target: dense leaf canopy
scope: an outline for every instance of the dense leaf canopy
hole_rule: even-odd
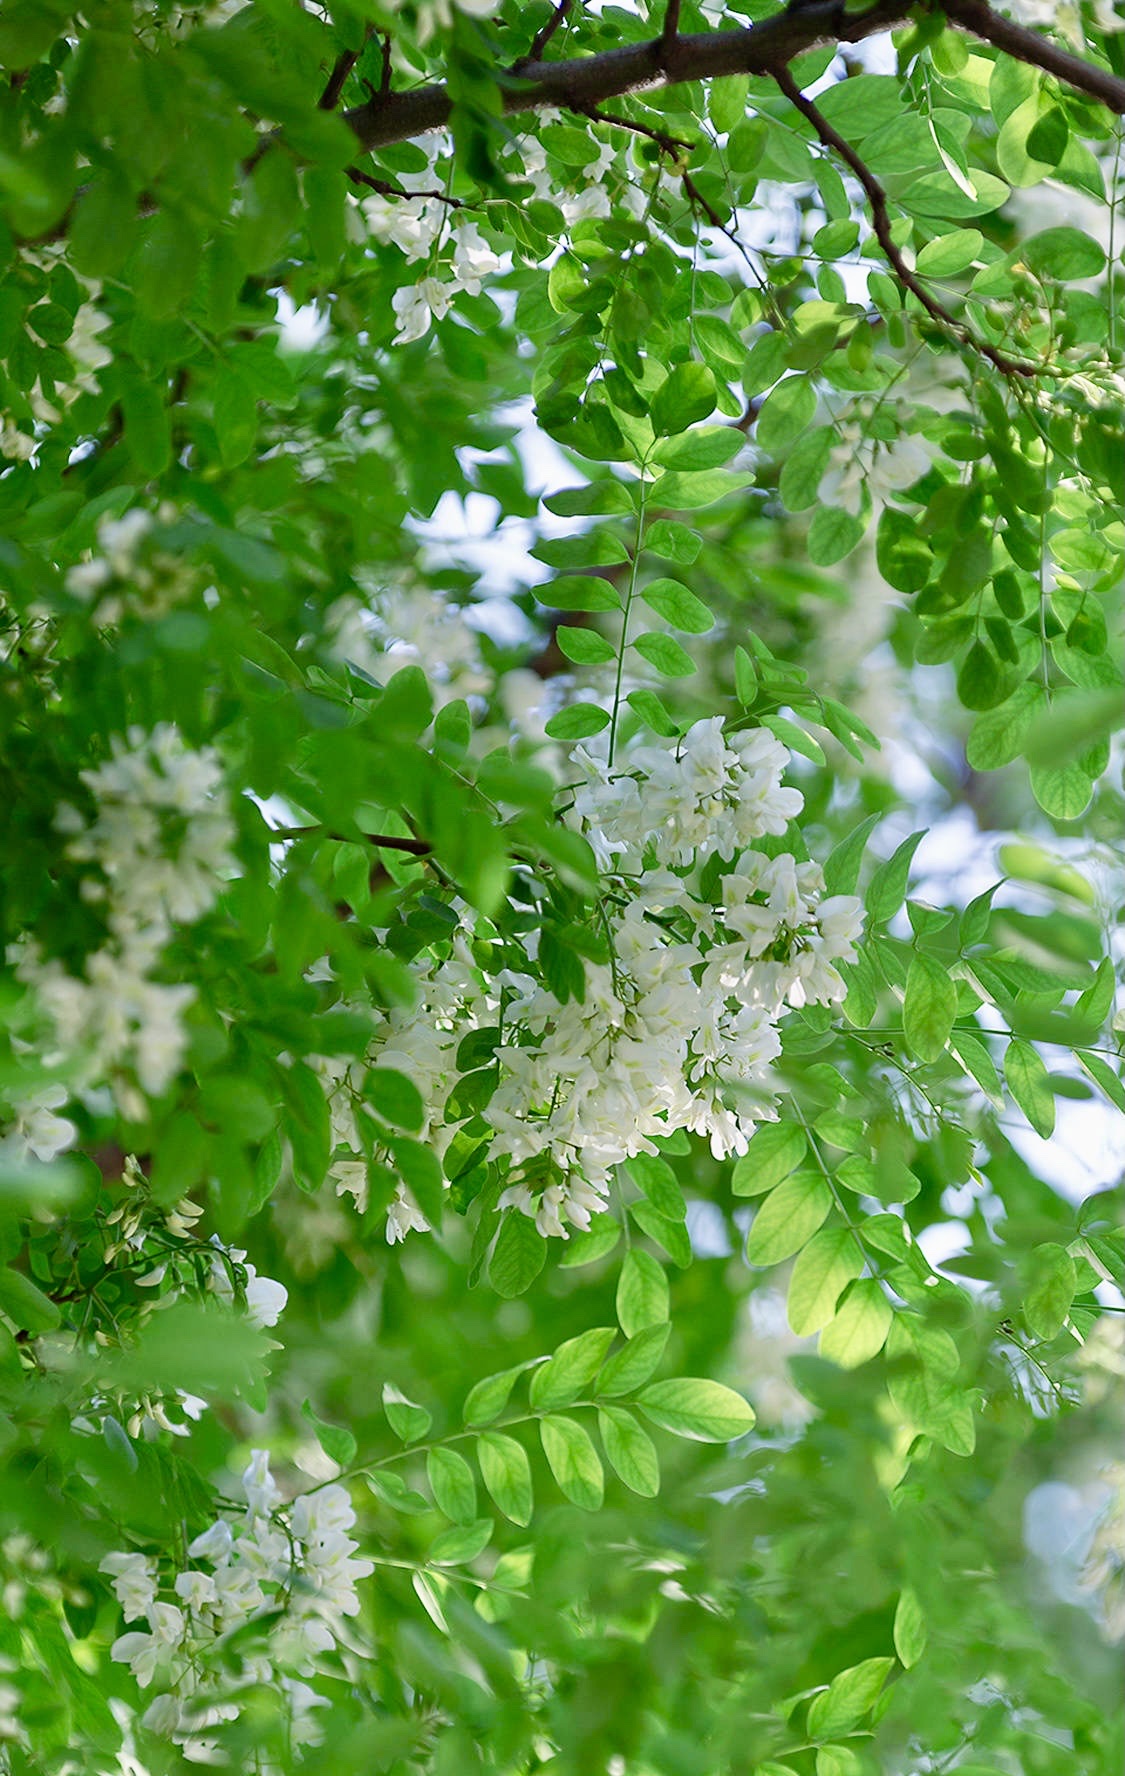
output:
[[[185,1770],[594,1776],[1112,1776],[1124,1753],[1113,1647],[1125,1634],[1125,1467],[1115,1446],[1125,1354],[1121,1219],[1121,873],[1125,21],[1110,4],[861,1],[299,0],[9,0],[0,10],[0,920],[0,1772],[154,1776]]]

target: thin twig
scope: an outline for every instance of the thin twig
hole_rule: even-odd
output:
[[[377,847],[400,851],[413,856],[423,857],[430,855],[432,847],[424,841],[391,835],[362,833],[358,836]],[[355,843],[355,839],[334,831],[328,830],[316,824],[306,826],[270,828],[271,840],[294,840],[308,836],[319,835],[331,841],[341,843]]]
[[[693,144],[684,139],[621,114],[607,112],[595,106],[574,107],[580,114],[588,117],[593,121],[626,129],[650,139],[665,153],[677,162],[681,157],[681,151],[691,153]]]
[[[784,95],[808,121],[822,144],[831,149],[845,162],[860,184],[870,203],[875,234],[888,261],[902,285],[913,294],[933,320],[962,344],[972,348],[1006,375],[1028,378],[1045,372],[1046,366],[1011,358],[977,336],[934,297],[911,269],[893,239],[891,218],[884,188],[859,155],[800,90],[786,67],[773,70],[773,78]]]
[[[572,0],[561,0],[550,17],[536,34],[526,55],[522,57],[513,65],[512,72],[517,73],[525,67],[539,62],[545,49],[566,19],[571,9]]]
[[[355,182],[373,190],[383,196],[405,199],[426,198],[435,199],[455,209],[469,207],[464,200],[454,198],[441,189],[431,188],[414,191],[408,190],[389,180],[377,178],[354,166],[350,166],[345,169],[346,176]]]

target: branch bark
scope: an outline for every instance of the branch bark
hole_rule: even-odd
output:
[[[913,10],[910,0],[878,0],[863,14],[846,13],[839,0],[811,0],[752,27],[655,39],[593,55],[549,63],[527,60],[501,76],[503,112],[513,114],[550,107],[583,111],[634,91],[736,75],[773,75],[800,55],[825,43],[851,44],[905,22]],[[1120,115],[1125,115],[1125,81],[993,11],[983,0],[941,0],[950,23],[1026,63],[1038,67]],[[364,152],[424,134],[447,125],[453,105],[445,85],[430,85],[390,94],[344,113]]]
[[[524,64],[501,83],[504,114],[528,112],[548,107],[584,111],[605,101],[646,87],[673,85],[740,74],[766,75],[810,49],[829,42],[854,43],[905,20],[911,9],[910,0],[879,0],[864,14],[845,15],[838,0],[814,0],[813,4],[789,11],[747,29],[680,35],[670,45],[660,38],[582,58]],[[448,122],[453,105],[445,85],[432,85],[387,95],[381,103],[358,106],[343,114],[366,152],[441,128]]]

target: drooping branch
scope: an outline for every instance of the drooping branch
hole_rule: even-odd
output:
[[[499,76],[504,113],[513,114],[551,107],[581,111],[638,90],[739,75],[770,76],[803,53],[826,43],[851,44],[905,22],[913,10],[910,0],[878,0],[862,13],[847,13],[839,0],[810,0],[749,28],[680,35],[675,0],[671,0],[659,38],[583,57],[547,63],[534,59],[557,27],[565,8],[560,4],[527,57]],[[993,11],[983,0],[941,0],[950,23],[1030,65],[1038,67],[1121,115],[1125,115],[1125,81]],[[365,151],[428,133],[447,125],[453,105],[445,85],[434,84],[387,95],[344,113]]]
[[[774,75],[777,85],[790,102],[809,122],[823,145],[833,150],[851,171],[861,186],[870,205],[875,235],[899,282],[913,294],[932,319],[944,330],[991,362],[1007,376],[1031,377],[1041,373],[1044,367],[1008,356],[975,334],[937,300],[909,266],[893,239],[891,218],[885,190],[855,149],[834,129],[815,104],[803,94],[787,69],[778,69]]]

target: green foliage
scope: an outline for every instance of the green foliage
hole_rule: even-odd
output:
[[[699,78],[655,85],[667,12],[499,4],[149,6],[16,0],[0,16],[0,760],[0,1577],[0,1774],[214,1767],[274,1773],[822,1776],[1117,1769],[1122,1729],[1109,1643],[1121,1633],[1121,1234],[1119,1152],[1123,480],[1120,34],[1090,5],[1017,39],[982,9],[879,8],[879,61],[839,61],[823,8],[754,4],[728,19],[672,8]],[[1066,1564],[1038,1553],[1032,1527],[1060,1483],[1087,1513]]]

